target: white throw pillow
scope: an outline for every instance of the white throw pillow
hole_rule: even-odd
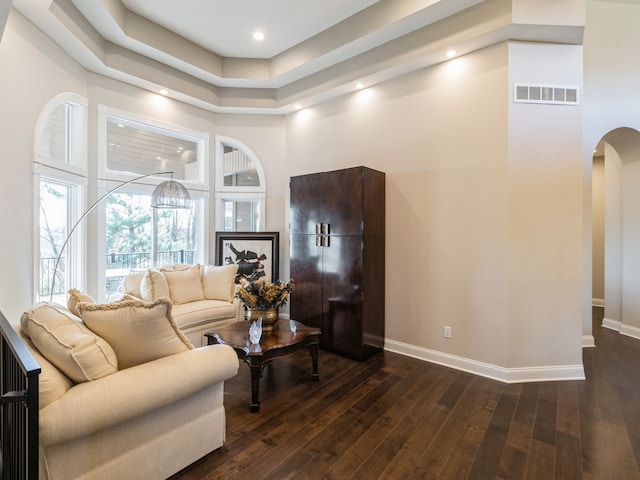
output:
[[[178,304],[182,304],[205,299],[203,292],[202,280],[200,273],[200,264],[195,265],[182,269],[168,269],[162,268],[160,270],[165,277],[168,284],[171,299]]]
[[[232,301],[235,291],[235,278],[237,274],[238,266],[234,264],[222,266],[212,266],[210,265],[204,266],[202,279],[203,287],[203,291],[205,299],[212,300]]]
[[[141,284],[146,272],[134,272],[128,274],[123,278],[121,283],[119,287],[120,292],[132,295],[138,298],[142,298],[141,289]]]
[[[82,319],[91,330],[105,339],[112,346],[118,357],[118,364],[121,369],[127,368],[173,354],[184,352],[195,347],[178,328],[171,315],[172,303],[169,298],[161,298],[153,302],[147,302],[135,300],[128,300],[111,304],[98,304],[82,303],[78,304]]]
[[[148,302],[152,302],[160,298],[170,298],[170,293],[169,286],[163,273],[157,270],[150,269],[145,274],[141,282],[140,287],[141,298]]]
[[[118,371],[118,360],[114,351],[108,343],[86,327],[77,317],[62,307],[49,304],[41,304],[21,315],[21,327],[24,334],[30,338],[33,344],[44,357],[74,382],[78,383],[97,379]]]

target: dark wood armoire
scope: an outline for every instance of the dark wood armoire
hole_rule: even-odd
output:
[[[351,168],[292,177],[290,184],[290,275],[294,282],[294,289],[290,296],[290,318],[322,330],[322,348],[341,353],[356,359],[364,359],[381,350],[384,344],[385,308],[385,173],[365,167]]]

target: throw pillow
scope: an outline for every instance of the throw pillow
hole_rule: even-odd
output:
[[[170,293],[170,297],[175,303],[180,304],[187,303],[200,300],[204,300],[202,281],[200,273],[200,264],[195,265],[182,269],[168,269],[162,268],[160,270],[164,275],[168,284]]]
[[[29,338],[21,331],[21,338],[40,366],[41,370],[38,380],[39,386],[39,408],[41,409],[63,396],[74,384],[68,377],[63,374],[61,370],[56,367],[43,356],[33,344]]]
[[[212,266],[210,265],[204,266],[203,277],[203,291],[205,299],[228,301],[232,301],[235,290],[235,278],[239,267],[235,264],[221,266]]]
[[[79,302],[95,303],[92,297],[87,294],[83,293],[76,289],[69,289],[69,295],[68,302],[67,306],[70,312],[79,317],[79,313],[76,307]]]
[[[134,272],[128,274],[123,278],[121,283],[119,287],[120,292],[129,294],[134,296],[138,298],[142,298],[141,289],[141,283],[146,273],[147,272]]]
[[[120,368],[127,368],[173,354],[184,352],[194,347],[182,332],[177,327],[171,315],[172,303],[169,298],[161,298],[153,302],[147,302],[135,300],[128,300],[111,304],[98,304],[82,303],[78,304],[82,319],[91,330],[109,342],[118,356],[118,363]]]
[[[62,307],[48,304],[42,304],[24,313],[21,319],[22,330],[31,340],[40,353],[75,383],[79,383],[100,378],[115,372],[118,368],[118,362],[115,352],[107,342],[88,329],[80,320]]]
[[[140,285],[141,298],[146,301],[151,302],[164,297],[170,297],[169,286],[163,273],[157,270],[150,269],[145,274]]]

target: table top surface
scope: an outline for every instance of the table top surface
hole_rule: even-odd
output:
[[[211,335],[215,337],[218,342],[228,345],[234,348],[243,350],[247,356],[260,355],[272,350],[285,348],[305,341],[311,337],[320,335],[322,330],[310,327],[294,320],[279,318],[274,325],[273,331],[263,332],[260,340],[258,344],[252,344],[249,338],[249,330],[250,324],[246,321],[237,322],[217,329],[204,335]]]

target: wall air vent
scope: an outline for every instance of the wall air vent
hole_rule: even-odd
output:
[[[572,86],[544,85],[536,85],[514,84],[514,102],[525,103],[537,103],[563,105],[579,105],[578,87]]]

